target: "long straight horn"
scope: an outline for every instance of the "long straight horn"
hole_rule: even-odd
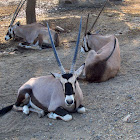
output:
[[[71,68],[69,73],[73,74],[74,72],[74,64],[75,66],[77,56],[79,43],[80,39],[81,30],[82,24],[82,17],[81,17],[79,29],[79,32],[76,45],[74,57],[72,63]]]
[[[61,73],[61,74],[65,74],[66,73],[64,67],[63,67],[61,62],[57,54],[55,46],[53,41],[49,27],[48,22],[47,25],[49,35],[51,42],[51,43],[55,57],[59,67],[60,67]]]
[[[13,17],[11,22],[10,25],[13,25],[14,22],[19,12],[26,1],[26,0],[24,0],[23,3],[22,0],[20,2],[15,11],[15,13],[13,14]],[[21,4],[22,3],[22,4]]]
[[[23,0],[21,0],[16,9],[13,15],[10,25],[14,24],[13,23],[14,18],[20,5],[22,1]]]
[[[89,34],[91,32],[97,21],[102,12],[108,1],[109,0],[106,0],[106,1],[101,10],[93,24],[88,32]]]
[[[88,14],[86,24],[84,36],[87,34],[88,23],[89,17],[89,12]]]

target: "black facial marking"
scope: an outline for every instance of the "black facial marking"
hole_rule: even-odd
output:
[[[74,85],[76,90],[76,83],[77,81],[75,81]],[[77,79],[76,79],[77,80]]]
[[[73,76],[73,74],[66,73],[68,74],[63,74],[62,76],[63,78],[68,80],[69,78]]]
[[[8,31],[6,35],[9,35],[9,33]]]
[[[12,37],[10,33],[9,37],[11,40]]]
[[[73,88],[71,82],[70,84],[69,82],[65,84],[65,95],[70,95],[74,94]]]
[[[88,31],[87,35],[91,35],[90,31],[89,33]]]
[[[86,52],[90,51],[91,49],[89,46],[88,42],[86,42],[88,50],[88,51],[86,50],[84,46],[82,46],[85,52]]]
[[[12,38],[11,33],[8,31],[6,35],[9,36],[10,40]],[[11,29],[10,30],[11,32]]]
[[[12,37],[11,35],[8,31],[6,35],[9,36],[10,40]]]
[[[83,48],[85,52],[87,52],[84,46]]]
[[[88,41],[87,44],[88,51],[92,50],[91,49],[89,46]]]
[[[65,85],[65,95],[71,95],[75,94],[71,83],[67,82]],[[70,78],[74,75],[73,74],[67,73],[68,74],[63,74],[62,76],[63,78],[68,80]],[[76,86],[76,80],[74,84],[75,84],[75,88]]]

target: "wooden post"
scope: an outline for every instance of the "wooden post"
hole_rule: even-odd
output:
[[[36,4],[36,0],[27,0],[26,11],[26,23],[29,24],[36,22],[36,15],[35,10]]]

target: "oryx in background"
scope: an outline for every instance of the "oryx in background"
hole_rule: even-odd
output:
[[[49,37],[48,31],[44,25],[40,23],[35,23],[24,25],[20,25],[20,22],[18,22],[14,25],[13,25],[16,18],[19,12],[26,0],[23,1],[21,0],[18,6],[13,15],[13,17],[9,26],[8,31],[5,37],[5,40],[8,41],[9,39],[18,37],[22,38],[25,42],[19,44],[19,46],[23,47],[28,48],[36,47],[40,49],[43,47],[47,46],[50,47],[51,45],[51,43]],[[58,46],[59,44],[59,38],[58,33],[57,33],[53,30],[51,30],[51,32],[55,46]]]
[[[83,76],[85,76],[85,78],[81,78],[90,82],[102,82],[114,77],[118,72],[120,68],[120,51],[118,39],[113,35],[107,35],[105,36],[97,34],[92,34],[91,31],[95,24],[105,5],[104,5],[98,16],[92,26],[90,30],[88,32],[87,30],[89,15],[89,13],[87,19],[85,32],[83,40],[83,44],[80,51],[89,52],[86,58],[85,63],[85,67],[83,71]]]
[[[61,63],[57,54],[53,40],[51,36],[51,35],[48,24],[47,25],[49,34],[53,49],[56,60],[61,71],[61,74],[57,73],[53,73],[52,75],[48,76],[43,76],[36,78],[32,78],[20,87],[18,91],[18,95],[17,100],[15,104],[0,110],[0,114],[1,116],[12,109],[13,108],[17,110],[22,111],[26,114],[29,114],[30,111],[36,112],[41,116],[45,115],[44,114],[44,113],[48,113],[48,117],[53,119],[57,119],[57,118],[61,119],[65,121],[68,121],[72,119],[72,116],[68,113],[71,112],[75,112],[84,113],[85,109],[82,105],[83,95],[82,91],[77,80],[77,77],[81,74],[84,67],[84,65],[82,65],[79,69],[75,71],[74,68],[76,61],[78,51],[78,47],[79,43],[81,30],[82,19],[81,17],[80,23],[79,32],[73,60],[70,71],[66,72]]]

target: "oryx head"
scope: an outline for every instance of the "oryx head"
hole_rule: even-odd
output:
[[[106,1],[102,8],[97,17],[93,23],[90,29],[88,30],[90,31],[87,31],[88,25],[89,15],[88,13],[86,24],[85,31],[83,39],[83,43],[81,48],[81,52],[87,52],[92,48],[89,47],[88,40],[88,36],[91,35],[91,32],[97,21],[104,8],[108,1],[109,0],[106,0]]]
[[[61,61],[60,61],[56,51],[54,43],[52,39],[48,24],[47,23],[48,29],[48,30],[54,53],[56,59],[59,67],[60,67],[61,73],[61,74],[55,73],[51,74],[56,78],[59,79],[63,87],[64,92],[65,96],[65,105],[68,106],[72,106],[74,104],[75,100],[75,95],[76,87],[78,80],[77,82],[77,77],[81,74],[84,67],[84,65],[82,65],[79,69],[75,71],[74,68],[76,61],[78,51],[78,47],[79,43],[81,30],[82,19],[81,17],[79,31],[76,47],[75,50],[75,52],[73,60],[70,71],[67,73],[61,63]]]
[[[83,39],[83,43],[81,47],[81,52],[87,52],[91,49],[88,44],[88,36],[91,34],[90,31],[87,32],[88,25],[89,15],[88,13],[86,24],[84,35]]]
[[[8,28],[7,35],[6,33],[5,40],[8,41],[10,39],[15,37],[14,30],[16,27],[20,25],[20,23],[18,22],[14,25],[13,25],[16,18],[19,12],[26,0],[21,0],[14,13],[10,24]]]
[[[10,38],[11,39],[15,37],[14,29],[16,29],[18,25],[19,26],[20,26],[20,22],[18,22],[14,25],[10,25],[8,29],[8,31],[5,37],[5,39],[7,42]]]

